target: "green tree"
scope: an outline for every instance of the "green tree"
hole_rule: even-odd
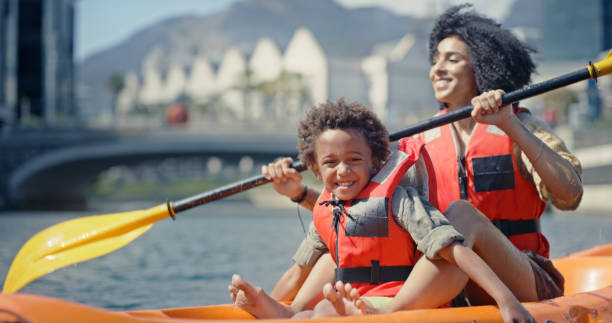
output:
[[[113,121],[113,125],[115,125],[117,120],[117,104],[118,104],[117,100],[120,92],[124,89],[125,85],[124,81],[123,74],[116,72],[114,72],[107,78],[106,83],[106,88],[110,91],[112,96],[111,99],[111,108]]]
[[[308,104],[308,87],[303,75],[299,73],[282,70],[278,77],[274,80],[263,82],[258,87],[265,99],[266,103],[265,103],[267,110],[272,110],[272,105],[274,112],[271,111],[267,112],[276,116],[276,118],[284,118],[294,111],[286,111],[287,108],[291,106],[290,101],[296,100],[298,109],[302,108]]]
[[[238,74],[236,78],[236,82],[232,88],[241,91],[243,94],[243,104],[245,115],[250,115],[248,109],[252,107],[252,97],[253,93],[259,89],[259,84],[256,83],[254,77],[254,72],[251,68],[247,67],[243,72]]]

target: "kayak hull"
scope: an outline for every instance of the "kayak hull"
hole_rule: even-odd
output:
[[[230,304],[192,307],[117,312],[44,296],[20,293],[14,294],[0,294],[0,322],[14,321],[55,323],[64,322],[116,322],[120,323],[149,322],[167,323],[178,322],[212,322],[222,320],[226,322],[252,320],[252,316]],[[558,269],[563,273],[566,279],[566,296],[540,302],[523,303],[538,322],[612,322],[612,243],[584,251],[562,258],[553,260]],[[390,314],[333,318],[315,319],[308,321],[367,322],[485,322],[502,322],[498,309],[494,306],[475,306],[473,307],[435,309],[396,312]],[[284,320],[275,320],[272,322],[281,322]]]
[[[23,294],[0,295],[0,321],[5,322],[77,322],[104,323],[109,322],[124,323],[199,322],[235,322],[254,319],[249,314],[238,309],[232,305],[220,305],[184,308],[120,312],[115,312],[43,296]],[[612,322],[612,285],[595,291],[566,296],[542,302],[524,304],[538,322]],[[390,314],[335,318],[314,319],[309,321],[376,322],[474,322],[502,322],[499,312],[495,306],[476,306],[474,307],[402,311]],[[284,320],[275,320],[272,322],[281,322]]]

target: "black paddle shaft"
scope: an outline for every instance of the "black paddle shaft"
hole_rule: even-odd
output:
[[[203,204],[259,186],[269,182],[264,176],[259,175],[244,180],[226,185],[222,187],[183,199],[172,204],[172,208],[176,213]],[[509,104],[565,86],[587,79],[592,78],[588,68],[573,72],[514,91],[502,95],[502,100],[503,104]],[[469,117],[473,109],[473,106],[467,106],[457,110],[419,122],[403,130],[394,133],[389,136],[390,141],[396,141],[402,138],[406,137],[456,121]],[[301,172],[308,168],[298,160],[290,166]]]
[[[511,104],[523,99],[529,98],[552,90],[578,82],[587,79],[591,78],[588,67],[584,69],[570,73],[517,90],[502,95],[502,104]],[[473,106],[467,106],[460,109],[432,118],[419,122],[405,129],[390,135],[390,140],[394,141],[449,123],[469,117],[473,109]]]

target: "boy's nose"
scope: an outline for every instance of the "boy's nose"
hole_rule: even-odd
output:
[[[338,166],[338,173],[341,174],[348,174],[350,170],[350,166],[345,163],[341,162]]]

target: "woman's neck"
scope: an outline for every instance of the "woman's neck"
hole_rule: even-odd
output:
[[[459,140],[467,142],[476,124],[473,118],[470,117],[453,122],[454,125],[461,139]],[[449,112],[455,111],[471,104],[471,102],[466,102],[446,103]]]

